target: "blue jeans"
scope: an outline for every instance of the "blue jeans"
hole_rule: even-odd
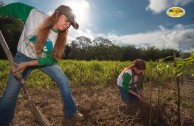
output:
[[[40,67],[41,66],[33,67],[29,67],[22,73],[25,80],[31,72],[32,70],[37,69],[38,69],[45,73],[49,76],[55,81],[58,86],[60,90],[60,92],[64,106],[63,108],[64,116],[67,117],[71,117],[78,111],[72,96],[71,90],[69,85],[69,81],[65,74],[64,73],[57,64],[53,64],[55,65]],[[11,122],[14,116],[14,113],[18,96],[19,93],[21,88],[21,84],[20,86],[18,79],[17,81],[11,72],[10,73],[9,78],[5,89],[2,96],[0,98],[0,126],[8,126]],[[17,52],[15,57],[14,58],[15,62],[18,64],[22,62],[24,62],[34,60],[30,58],[29,58],[22,54],[18,52]]]
[[[127,102],[134,101],[135,101],[135,102],[139,100],[137,97],[130,93],[124,90],[123,87],[119,86],[118,85],[119,93],[123,101],[129,103]],[[135,88],[132,90],[137,93],[139,91]]]

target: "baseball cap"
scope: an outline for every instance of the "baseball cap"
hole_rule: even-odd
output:
[[[59,11],[66,16],[69,21],[74,28],[77,29],[79,28],[79,26],[77,22],[75,20],[75,16],[72,10],[69,6],[61,5],[54,11]]]

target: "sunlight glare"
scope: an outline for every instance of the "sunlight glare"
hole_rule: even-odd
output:
[[[72,0],[70,1],[68,1],[70,2],[66,4],[71,7],[73,11],[73,12],[76,16],[76,20],[80,26],[81,24],[82,28],[83,26],[86,22],[88,20],[89,10],[89,3],[87,1],[83,0],[76,1]]]

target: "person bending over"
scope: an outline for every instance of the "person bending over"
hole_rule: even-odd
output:
[[[14,17],[19,19],[24,22],[24,27],[17,46],[17,52],[14,58],[17,65],[17,68],[12,67],[6,87],[0,99],[0,126],[8,126],[11,122],[13,118],[17,100],[21,87],[18,80],[14,77],[14,73],[20,71],[25,79],[26,79],[33,69],[38,69],[45,73],[53,79],[59,87],[64,107],[63,106],[64,117],[77,119],[78,120],[83,120],[84,116],[79,112],[72,96],[68,78],[66,76],[59,66],[58,67],[57,61],[62,57],[66,43],[67,33],[68,35],[68,29],[72,26],[76,29],[80,28],[78,24],[75,20],[75,16],[69,6],[61,5],[55,9],[54,13],[50,17],[38,9],[22,3],[13,3],[5,6],[0,7],[0,16],[7,16]]]

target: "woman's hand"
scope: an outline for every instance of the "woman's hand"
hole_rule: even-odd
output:
[[[145,99],[143,91],[144,90],[140,89],[139,94],[141,96],[141,100],[142,98],[145,103],[146,101],[146,97]]]
[[[11,66],[11,71],[14,75],[17,71],[18,72],[22,73],[26,68],[26,67],[33,66],[37,66],[38,64],[38,60],[31,60],[33,61],[23,62],[19,64],[15,67]]]
[[[146,102],[146,101],[142,94],[144,93],[140,93],[140,94],[133,91],[134,90],[129,90],[129,94],[130,93],[134,95],[142,102]]]
[[[146,102],[145,98],[142,96],[138,94],[137,96],[141,102]]]
[[[28,68],[28,62],[24,62],[19,64],[15,67],[11,66],[11,71],[14,75],[17,71],[18,72],[22,73],[26,68],[27,66]]]

